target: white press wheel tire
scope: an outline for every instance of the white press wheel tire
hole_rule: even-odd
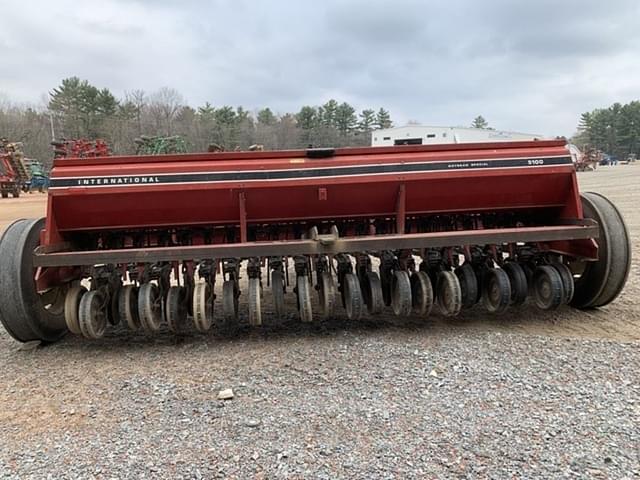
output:
[[[261,298],[261,286],[259,278],[249,278],[248,289],[249,315],[249,324],[252,326],[258,326],[262,325]]]
[[[64,312],[66,325],[71,333],[78,335],[82,334],[79,323],[79,308],[81,300],[85,293],[87,293],[87,289],[84,286],[78,285],[70,288],[67,292],[65,299]]]
[[[213,321],[213,300],[209,283],[205,282],[199,282],[194,285],[193,296],[193,318],[195,329],[201,332],[206,332],[211,328]]]

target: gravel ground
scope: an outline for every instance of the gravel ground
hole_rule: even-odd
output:
[[[2,331],[0,336],[0,478],[284,478],[640,478],[640,341],[638,264],[635,260],[631,280],[622,298],[608,308],[584,314],[565,308],[553,313],[538,313],[529,308],[490,318],[480,307],[453,321],[437,316],[426,322],[417,318],[397,319],[388,315],[358,323],[341,319],[307,326],[291,320],[282,325],[179,337],[163,333],[150,339],[116,330],[98,343],[70,337],[48,348],[21,348]],[[581,175],[581,184],[611,195],[623,210],[631,227],[636,258],[640,257],[636,188],[640,167],[630,166]],[[227,401],[217,400],[218,391],[232,387],[235,397]]]

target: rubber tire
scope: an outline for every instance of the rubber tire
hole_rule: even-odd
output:
[[[510,304],[513,306],[519,306],[525,303],[528,294],[529,288],[525,271],[518,263],[511,261],[505,263],[501,268],[507,273],[511,287],[511,297]]]
[[[9,334],[15,339],[21,342],[39,340],[45,342],[53,342],[59,340],[68,331],[65,320],[63,308],[59,314],[53,313],[46,309],[41,297],[36,291],[32,253],[39,243],[40,232],[44,226],[44,219],[37,220],[19,220],[11,224],[5,231],[0,241],[0,321]]]
[[[408,272],[401,270],[395,271],[392,278],[391,293],[391,306],[393,311],[396,316],[410,316],[412,308],[411,283]]]
[[[322,318],[327,319],[333,318],[335,314],[336,296],[336,289],[333,277],[330,272],[322,272],[319,285],[318,286],[319,302]]]
[[[194,326],[198,332],[205,332],[209,330],[213,323],[214,301],[211,291],[211,285],[207,282],[199,282],[194,285],[192,301],[193,317]]]
[[[118,313],[122,324],[127,326],[130,330],[135,331],[139,330],[141,326],[138,310],[138,287],[130,284],[131,285],[124,285],[120,290],[118,294]]]
[[[423,316],[428,316],[432,310],[434,302],[434,295],[431,281],[427,273],[423,271],[417,271],[412,274],[411,279],[411,294],[413,311],[418,315]]]
[[[161,327],[164,315],[163,301],[159,298],[160,294],[158,286],[152,283],[145,283],[139,288],[138,295],[138,311],[141,325],[143,330],[148,333],[153,333],[158,331]]]
[[[234,281],[230,280],[223,281],[223,292],[222,296],[223,310],[223,316],[226,323],[235,322],[238,318],[238,300],[235,293],[235,288]]]
[[[473,307],[478,302],[479,294],[479,283],[473,267],[470,263],[465,263],[456,269],[455,273],[458,278],[460,285],[462,297],[462,308],[467,309]]]
[[[101,292],[97,290],[92,290],[82,296],[79,306],[79,325],[81,333],[85,338],[93,340],[103,338],[108,321],[108,315],[104,303],[104,299]]]
[[[448,316],[455,316],[460,313],[462,306],[462,295],[459,281],[457,276],[452,271],[442,271],[438,273],[437,284],[437,303],[443,315]]]
[[[298,276],[296,282],[296,289],[298,309],[300,320],[305,323],[313,322],[313,317],[311,304],[310,287],[310,283],[307,276]]]
[[[77,285],[70,288],[67,292],[65,299],[64,313],[65,317],[65,322],[70,332],[76,335],[80,335],[82,334],[79,323],[79,309],[81,300],[83,296],[87,291],[86,287],[79,285]]]
[[[285,316],[284,284],[283,272],[274,269],[271,273],[271,285],[273,298],[274,308],[274,312],[277,318],[282,318]]]
[[[364,314],[365,305],[359,281],[356,275],[352,273],[346,273],[343,277],[342,291],[343,295],[343,302],[346,313],[348,319],[353,320],[360,320]]]
[[[595,262],[587,262],[583,274],[574,281],[575,289],[571,305],[578,308],[594,308],[604,306],[611,302],[618,296],[625,284],[630,270],[632,251],[628,230],[622,216],[617,208],[605,197],[596,193],[588,192],[581,195],[584,218],[594,219],[600,226],[599,238],[596,240],[599,247],[599,260]]]
[[[507,309],[511,302],[511,287],[508,275],[505,271],[499,268],[489,268],[483,276],[483,292],[482,297],[485,308],[492,313],[502,313]]]
[[[367,310],[370,315],[375,315],[381,313],[385,305],[381,281],[377,272],[370,271],[366,272],[365,276],[360,282],[361,291]]]
[[[565,304],[569,304],[572,300],[574,295],[575,289],[574,281],[573,276],[569,268],[565,265],[559,262],[554,262],[550,265],[557,270],[562,280],[565,296],[563,302]]]
[[[248,286],[249,318],[249,324],[252,326],[258,326],[262,325],[261,298],[261,286],[259,278],[249,278]]]
[[[187,303],[185,298],[186,290],[184,286],[172,286],[168,289],[165,306],[166,320],[168,327],[171,332],[178,333],[184,330],[187,321],[188,311]]]
[[[565,295],[562,279],[557,270],[551,266],[548,265],[538,266],[534,273],[532,288],[534,301],[537,307],[543,310],[552,310],[558,308],[563,302]],[[540,291],[544,286],[541,282],[547,283],[548,292]]]

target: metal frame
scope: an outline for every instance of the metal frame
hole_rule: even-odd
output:
[[[248,242],[191,246],[158,247],[87,251],[64,251],[72,248],[67,243],[38,247],[34,253],[34,267],[86,266],[102,264],[141,263],[219,258],[238,258],[305,255],[333,255],[341,253],[388,250],[433,248],[453,246],[499,244],[525,242],[562,242],[572,240],[585,240],[598,238],[599,227],[594,221],[587,219],[563,225],[496,229],[434,232],[411,234],[377,235],[339,238],[335,235],[313,235],[308,239],[268,242]]]

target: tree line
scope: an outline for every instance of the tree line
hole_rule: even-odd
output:
[[[615,103],[607,108],[599,108],[581,115],[577,133],[572,140],[575,144],[582,148],[596,148],[606,153],[616,155],[620,160],[624,159],[630,154],[640,154],[640,101],[632,101],[626,104]]]
[[[350,104],[332,99],[322,105],[302,106],[298,112],[278,114],[268,106],[252,112],[240,106],[215,106],[208,102],[195,108],[187,104],[183,96],[175,89],[165,88],[149,93],[139,89],[127,92],[119,99],[108,88],[99,88],[75,76],[64,80],[50,92],[47,107],[40,109],[22,107],[0,102],[0,136],[23,142],[28,156],[50,164],[52,154],[50,143],[53,134],[57,138],[105,139],[115,154],[131,154],[135,152],[135,139],[142,135],[183,136],[189,151],[205,151],[210,144],[216,144],[227,150],[246,149],[253,144],[261,144],[267,149],[303,148],[309,146],[369,146],[371,130],[391,127],[393,123],[388,110],[367,108],[359,112]]]

